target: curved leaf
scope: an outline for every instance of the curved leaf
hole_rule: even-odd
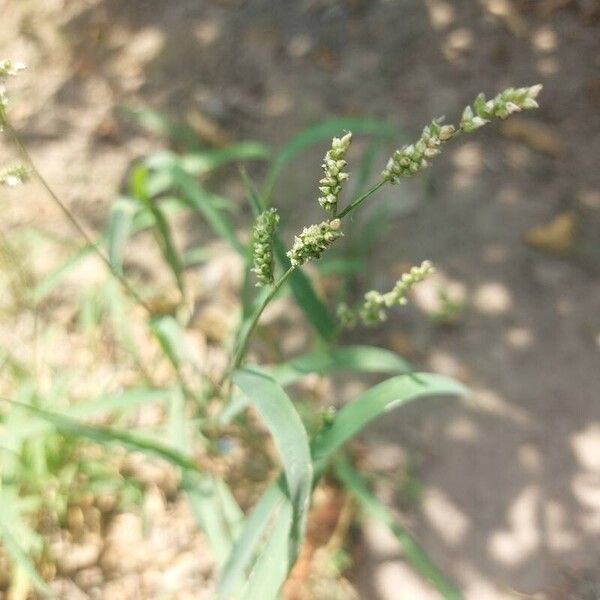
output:
[[[134,388],[120,392],[104,394],[91,401],[72,405],[62,410],[59,414],[67,418],[78,419],[93,416],[99,413],[117,411],[122,413],[135,406],[165,400],[173,391],[169,389]],[[0,444],[10,447],[31,438],[39,436],[53,426],[46,420],[29,418],[19,427],[8,427],[0,433]],[[19,402],[14,405],[20,406]],[[5,401],[12,402],[10,399]]]
[[[256,553],[267,529],[274,516],[286,500],[286,496],[283,490],[283,480],[277,482],[271,485],[263,494],[244,523],[242,530],[221,572],[217,588],[217,598],[222,599],[230,598],[238,589],[245,578],[245,572]]]
[[[207,173],[229,163],[248,160],[266,160],[270,158],[271,152],[264,144],[253,141],[246,141],[222,148],[199,151],[185,154],[181,156],[181,163],[183,168],[192,175],[198,175]]]
[[[176,319],[169,315],[152,318],[150,322],[150,327],[157,339],[164,353],[176,370],[178,370],[185,364],[190,364],[195,367],[195,361],[184,331]]]
[[[288,494],[294,510],[294,525],[292,534],[298,547],[303,533],[312,485],[312,467],[307,432],[293,404],[281,386],[269,375],[257,369],[247,367],[234,372],[233,381],[253,403],[268,427],[281,458],[288,489]]]
[[[214,204],[212,195],[208,192],[190,175],[185,170],[176,164],[173,168],[173,175],[175,183],[179,188],[183,195],[183,200],[186,204],[200,213],[208,223],[214,231],[231,245],[233,249],[243,256],[245,256],[246,251],[244,247],[237,238],[233,226],[226,217]]]
[[[276,600],[279,596],[279,591],[285,580],[290,566],[288,558],[290,554],[290,545],[289,530],[292,525],[293,511],[290,501],[286,499],[274,516],[274,523],[266,541],[264,548],[253,567],[242,595],[243,600]]]
[[[409,364],[392,351],[372,346],[359,345],[330,349],[319,349],[271,368],[268,373],[283,386],[287,386],[296,382],[306,375],[312,373],[325,374],[345,370],[360,372],[393,373],[403,373],[410,372],[411,368]]]
[[[184,469],[197,471],[197,466],[191,457],[155,440],[132,433],[108,427],[94,426],[81,423],[77,420],[58,413],[49,411],[24,403],[10,400],[10,403],[21,407],[31,412],[43,420],[53,425],[57,430],[66,435],[70,435],[102,444],[117,443],[129,448],[159,457]]]
[[[212,550],[218,563],[222,564],[229,555],[231,548],[231,540],[228,532],[218,494],[215,476],[184,470],[182,474],[181,486],[188,497],[191,509],[196,520],[208,539]]]
[[[424,396],[441,395],[462,395],[466,392],[466,388],[450,378],[440,375],[429,373],[417,373],[397,376],[387,380],[369,389],[341,409],[335,416],[330,424],[317,434],[311,446],[315,478],[319,477],[325,467],[328,460],[339,448],[353,437],[374,419],[388,411],[408,402]]]
[[[393,377],[366,391],[340,411],[330,426],[317,435],[311,446],[311,453],[313,464],[313,486],[317,483],[328,461],[336,450],[376,417],[386,411],[423,396],[445,394],[462,394],[466,391],[463,386],[446,377],[425,373]],[[276,481],[264,493],[245,523],[240,536],[236,541],[231,554],[222,572],[219,584],[219,598],[229,598],[238,588],[248,567],[257,551],[268,527],[282,503],[286,501],[282,478]]]

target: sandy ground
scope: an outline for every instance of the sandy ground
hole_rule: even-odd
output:
[[[368,209],[371,214],[383,205],[397,206],[369,260],[370,270],[358,279],[357,290],[386,286],[399,265],[429,258],[440,268],[441,280],[465,305],[457,326],[434,328],[423,317],[436,293],[424,287],[413,308],[399,315],[385,329],[371,332],[372,340],[404,353],[416,364],[463,379],[474,391],[465,401],[426,401],[400,410],[368,431],[374,468],[411,463],[423,488],[420,502],[408,502],[393,483],[381,492],[401,513],[429,553],[472,599],[528,597],[595,598],[600,594],[600,286],[600,194],[597,161],[600,151],[600,40],[595,2],[429,1],[193,1],[49,0],[43,3],[2,0],[0,55],[25,61],[30,69],[15,85],[13,116],[42,170],[90,228],[100,228],[130,159],[152,148],[152,142],[121,127],[114,110],[123,105],[149,106],[180,118],[196,110],[236,139],[259,139],[277,146],[303,127],[329,116],[366,115],[386,119],[416,136],[427,119],[444,113],[454,119],[479,90],[492,94],[505,86],[544,83],[541,108],[510,129],[496,125],[449,148],[431,171],[427,194],[418,185],[389,189]],[[399,553],[376,526],[369,526],[354,578],[362,598],[387,599],[437,597],[404,564]],[[320,157],[316,154],[301,159],[278,190],[284,217],[292,221],[318,215],[318,206],[305,198],[306,180],[317,180]],[[62,232],[60,217],[36,190],[9,195],[4,220],[10,227],[31,223]]]

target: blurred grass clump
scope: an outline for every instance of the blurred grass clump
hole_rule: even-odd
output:
[[[345,305],[346,318],[340,323],[330,305],[341,298],[322,298],[302,264],[319,260],[320,273],[341,273],[347,280],[363,272],[370,240],[381,233],[385,207],[368,219],[344,220],[382,187],[422,171],[452,138],[524,109],[534,108],[539,86],[506,91],[489,101],[480,95],[457,127],[432,120],[416,142],[397,149],[371,187],[376,159],[383,144],[404,134],[379,121],[357,118],[327,120],[299,134],[275,154],[258,142],[244,142],[219,148],[202,146],[192,132],[148,110],[129,111],[140,123],[165,137],[167,148],[132,163],[121,195],[112,203],[101,238],[95,240],[37,170],[8,117],[8,104],[4,90],[0,121],[22,160],[77,232],[82,243],[48,238],[39,231],[21,231],[1,240],[0,253],[12,300],[4,305],[5,314],[30,314],[28,361],[8,346],[2,349],[3,380],[0,413],[0,522],[1,560],[12,565],[4,585],[15,598],[25,598],[31,585],[41,594],[53,594],[49,583],[54,576],[51,535],[69,526],[69,511],[108,513],[142,500],[145,486],[127,464],[132,453],[160,459],[177,471],[176,491],[186,495],[197,523],[210,545],[218,569],[214,593],[217,598],[275,599],[282,589],[291,599],[308,580],[315,589],[327,589],[328,597],[351,597],[351,591],[331,587],[350,562],[344,543],[356,506],[386,524],[397,538],[411,564],[448,599],[461,595],[373,493],[371,482],[360,470],[349,442],[371,421],[387,411],[422,396],[462,394],[462,385],[432,373],[417,373],[399,356],[380,347],[344,344],[343,324],[376,323],[386,318],[385,310],[404,303],[409,290],[434,269],[428,262],[408,272],[386,295],[371,290],[355,308]],[[319,197],[327,219],[298,233],[292,245],[275,229],[279,220],[274,203],[278,180],[286,168],[294,168],[297,155],[335,136],[323,162],[324,178],[307,193]],[[264,309],[288,290],[304,317],[311,345],[304,354],[263,366],[250,363],[259,357],[252,345]],[[213,329],[209,346],[199,344],[198,324],[206,298],[214,300],[220,291],[208,283],[199,294],[198,269],[227,255],[242,275],[228,314],[232,325]],[[376,373],[389,376],[338,409],[339,398],[313,398],[299,385],[307,375],[327,376],[340,371],[351,374]],[[264,175],[262,187],[241,169],[247,205],[242,207],[211,189],[212,177],[220,168],[255,161]],[[76,309],[63,324],[51,323],[58,291],[94,260],[104,268],[78,297]],[[62,243],[66,261],[40,279],[26,267],[27,247]],[[347,187],[346,156],[352,135],[371,138],[344,207],[342,189]],[[174,222],[201,218],[212,237],[182,243]],[[170,280],[155,282],[134,261],[141,252],[160,259]],[[84,359],[56,361],[69,340]],[[331,506],[336,517],[328,529],[318,520],[321,506]],[[364,319],[374,304],[378,319]],[[3,81],[17,72],[7,67],[2,73]],[[254,237],[248,234],[251,219],[257,222]],[[285,356],[279,344],[274,344],[274,356]],[[263,287],[255,292],[255,271]]]

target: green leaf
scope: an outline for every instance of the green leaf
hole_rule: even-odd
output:
[[[317,262],[315,266],[316,266],[320,274],[325,276],[338,275],[352,275],[366,272],[367,269],[365,260],[362,258],[342,258],[331,256]]]
[[[415,399],[427,396],[440,395],[462,395],[466,393],[466,388],[453,380],[444,376],[430,373],[415,373],[408,375],[402,375],[391,378],[371,388],[343,407],[335,416],[332,422],[317,434],[311,445],[313,464],[316,477],[320,476],[324,469],[328,460],[339,448],[353,437],[374,419],[388,411]]]
[[[222,212],[215,207],[212,195],[208,192],[191,176],[182,168],[177,165],[173,165],[173,171],[174,181],[181,191],[183,195],[183,200],[192,208],[200,213],[215,232],[230,244],[234,250],[244,256],[246,251],[244,247],[238,240],[232,225]]]
[[[181,485],[188,497],[192,511],[200,527],[207,537],[218,564],[223,564],[230,553],[232,544],[219,502],[218,491],[214,476],[206,474],[184,471]]]
[[[2,540],[3,545],[12,560],[20,568],[21,568],[28,579],[41,594],[48,596],[55,597],[52,591],[41,577],[37,571],[34,564],[24,550],[20,546],[17,540],[14,538],[4,522],[0,514],[0,540]]]
[[[386,123],[373,119],[353,117],[328,120],[308,128],[290,140],[281,150],[272,164],[265,181],[261,195],[263,207],[268,207],[276,181],[285,167],[298,153],[314,144],[337,136],[345,130],[350,130],[356,134],[371,134],[391,138],[398,135],[398,130]]]
[[[165,137],[175,144],[179,144],[187,148],[195,148],[201,146],[196,133],[189,125],[174,122],[158,111],[146,108],[134,107],[121,107],[120,112],[127,118],[138,123],[151,133]]]
[[[28,553],[32,548],[29,542],[25,548],[22,544],[23,540],[40,540],[38,535],[21,519],[16,504],[20,499],[14,494],[9,495],[0,490],[0,541],[11,559],[23,572],[27,578],[41,594],[48,596],[55,597],[48,585],[39,574]]]
[[[250,402],[249,398],[238,390],[234,389],[230,396],[229,400],[224,405],[222,409],[219,413],[217,419],[220,426],[223,427],[230,423],[243,411],[247,408]]]
[[[178,322],[171,316],[161,316],[151,320],[150,326],[152,331],[156,336],[163,351],[176,370],[179,370],[185,363],[195,364],[191,350],[185,337],[185,334]]]
[[[242,530],[221,572],[217,587],[217,598],[222,599],[229,599],[241,586],[242,582],[246,579],[245,574],[246,569],[251,562],[263,540],[265,532],[272,521],[274,516],[281,508],[284,503],[289,501],[286,496],[282,477],[280,480],[267,488],[244,523]]]
[[[183,262],[174,244],[170,228],[168,222],[159,206],[153,200],[149,201],[150,209],[155,219],[155,225],[158,232],[162,251],[165,260],[169,266],[177,284],[179,290],[184,297],[185,295],[185,288],[183,276],[184,267]]]
[[[140,205],[134,200],[126,197],[122,197],[113,202],[111,207],[106,232],[106,241],[108,252],[108,259],[114,270],[121,275],[123,274],[123,259],[125,246],[132,230],[133,220],[136,212],[140,210]]]
[[[65,435],[70,435],[102,444],[118,443],[128,448],[159,457],[184,469],[197,470],[196,464],[190,457],[168,446],[154,440],[131,433],[107,427],[93,426],[84,424],[74,419],[59,413],[47,411],[24,403],[9,401],[13,404],[25,408],[35,415],[51,424],[59,431]]]
[[[436,566],[425,552],[402,526],[387,508],[374,494],[365,478],[354,468],[346,456],[334,463],[334,471],[336,476],[357,500],[366,514],[387,526],[396,538],[401,546],[407,561],[417,572],[434,586],[446,600],[460,600],[463,596],[459,591]]]
[[[290,542],[289,533],[293,518],[293,510],[290,502],[286,500],[274,514],[274,522],[263,549],[256,561],[251,571],[242,595],[243,600],[276,600],[279,596],[279,591],[285,580],[290,567],[289,557],[290,553]]]
[[[410,365],[394,353],[386,349],[370,346],[356,345],[330,349],[319,349],[268,369],[269,373],[283,386],[287,386],[296,382],[306,375],[312,373],[317,373],[322,375],[338,371],[389,373],[404,373],[412,371]]]
[[[256,186],[245,169],[241,166],[240,173],[248,201],[252,211],[254,218],[258,217],[262,211],[260,199],[260,195]]]
[[[73,405],[61,411],[60,415],[73,419],[89,417],[108,412],[116,412],[123,413],[136,406],[166,400],[173,391],[169,389],[160,389],[138,388],[120,392],[105,394],[100,396],[94,400],[83,403]],[[30,414],[27,419],[18,427],[7,427],[5,431],[0,431],[0,444],[8,447],[12,447],[25,440],[38,436],[52,427],[52,423],[42,419],[32,419]],[[18,408],[23,403],[6,400]]]
[[[231,540],[236,539],[242,527],[244,519],[244,515],[231,490],[227,484],[223,479],[217,478],[215,480],[218,503],[221,508],[222,512]]]
[[[224,239],[238,252],[243,255],[245,251],[244,247],[238,240],[232,225],[222,211],[224,207],[222,198],[205,190],[195,177],[186,171],[182,165],[182,158],[171,152],[157,153],[146,159],[145,165],[152,170],[153,193],[162,193],[172,188],[180,192],[180,200],[195,211],[201,214],[215,233]]]
[[[150,383],[152,379],[141,356],[131,327],[130,316],[126,310],[125,301],[119,283],[114,278],[107,281],[104,288],[104,292],[112,326],[116,336],[120,343],[131,358],[147,383]]]
[[[364,153],[356,171],[356,175],[353,175],[352,179],[353,183],[353,196],[357,197],[366,191],[370,176],[374,168],[377,157],[381,148],[384,136],[377,136],[370,142],[368,147]]]
[[[173,447],[179,451],[185,453],[189,451],[186,426],[185,405],[185,395],[180,386],[171,391],[169,402],[167,422],[168,433],[168,437]]]
[[[162,183],[157,184],[156,174],[151,175],[147,165],[141,164],[135,167],[130,174],[129,183],[132,195],[152,214],[162,253],[164,258],[171,270],[181,294],[185,297],[185,289],[183,275],[183,264],[174,243],[168,222],[157,202],[153,201],[153,196],[169,188],[171,184],[170,176]]]
[[[313,464],[313,486],[317,483],[328,461],[339,448],[371,421],[384,412],[422,396],[445,394],[462,394],[466,391],[463,386],[446,377],[424,373],[412,375],[404,375],[391,378],[368,390],[347,405],[337,414],[332,423],[317,435],[311,446],[311,453]],[[275,513],[280,505],[286,501],[285,490],[281,478],[266,490],[244,525],[241,533],[223,570],[218,588],[220,593],[219,598],[228,598],[235,591],[247,568],[255,554]]]
[[[281,458],[288,488],[288,492],[294,511],[294,526],[291,533],[293,551],[298,550],[302,540],[312,487],[312,467],[307,432],[293,404],[281,386],[269,375],[255,368],[243,368],[234,372],[232,380],[253,402],[273,437],[275,445]]]
[[[183,255],[182,259],[185,267],[188,267],[207,262],[214,254],[209,249],[202,247],[197,247],[186,251]]]
[[[270,158],[271,154],[270,150],[264,145],[258,142],[252,141],[246,141],[223,148],[207,150],[181,155],[181,165],[186,171],[192,175],[202,175],[207,173],[232,162],[236,162],[248,160],[266,160]]]
[[[73,405],[64,411],[65,416],[76,418],[82,418],[99,414],[113,411],[122,413],[134,407],[168,399],[173,390],[167,388],[163,389],[151,388],[132,388],[132,389],[111,393],[103,394],[94,400],[83,403]]]

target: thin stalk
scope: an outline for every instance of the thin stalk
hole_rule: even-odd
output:
[[[31,156],[10,123],[6,121],[3,124],[5,129],[9,134],[22,157],[29,165],[37,179],[70,223],[107,267],[112,274],[121,284],[130,296],[151,315],[153,311],[132,286],[113,266],[97,244],[78,221],[66,204],[57,195],[37,168]]]
[[[358,198],[349,204],[345,209],[341,211],[337,217],[341,219],[342,218],[357,208],[370,196],[387,183],[385,180],[381,180]]]
[[[270,291],[254,314],[251,320],[245,330],[241,332],[240,339],[236,350],[225,378],[228,379],[232,372],[239,367],[244,358],[250,338],[264,310],[279,290],[295,270],[295,266],[291,266],[273,285]]]

